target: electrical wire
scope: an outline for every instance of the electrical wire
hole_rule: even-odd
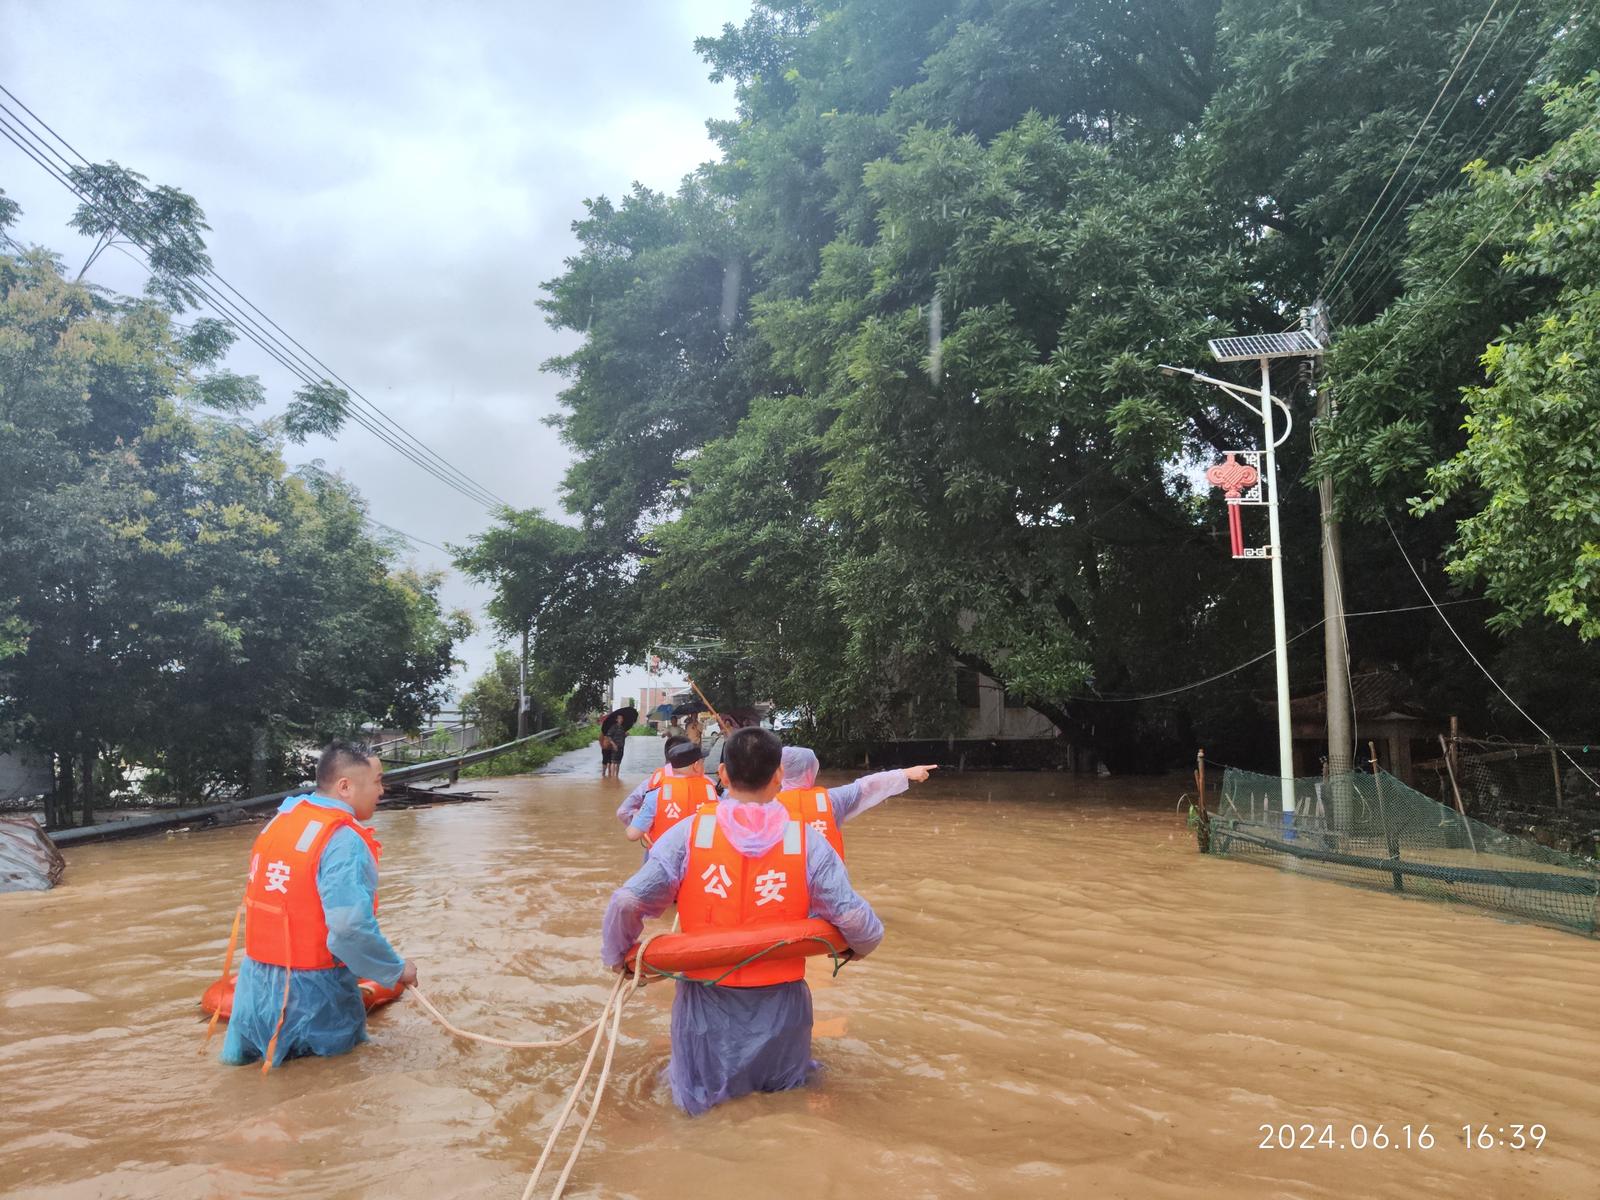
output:
[[[337,382],[351,399],[344,412],[374,435],[435,478],[490,509],[507,505],[505,500],[455,466],[407,430],[330,368],[214,269],[205,272],[238,301],[232,303],[194,274],[184,280],[251,340],[292,373],[310,385]],[[105,219],[128,241],[148,253],[151,248],[120,226],[117,215],[96,198],[89,197],[71,178],[72,164],[12,110],[0,102],[0,108],[15,124],[0,119],[0,133]],[[87,166],[89,161],[2,83],[0,89],[53,138]],[[41,151],[59,162],[64,171],[39,156]],[[307,363],[320,367],[324,375],[318,379]],[[259,321],[247,316],[240,303],[256,314]],[[32,147],[12,134],[25,137]]]
[[[397,450],[396,439],[406,445],[404,453],[420,466],[419,455],[433,461],[429,473],[438,478],[449,476],[459,491],[463,486],[473,492],[472,498],[490,508],[506,504],[501,498],[444,459],[425,443],[416,438],[313,355],[212,268],[205,272],[261,317],[268,324],[353,395],[355,404],[368,416],[387,427],[381,430],[373,428],[357,414],[357,420]],[[147,252],[150,248],[116,224],[117,214],[109,210],[98,199],[87,196],[69,176],[74,167],[61,155],[51,150],[37,131],[30,129],[1,101],[0,108],[44,151],[51,154],[65,169],[65,178],[61,170],[31,154],[35,161],[113,224],[114,228],[131,242]],[[303,379],[310,373],[304,360],[293,354],[283,342],[267,333],[261,324],[250,318],[232,302],[224,302],[222,297],[202,281],[192,276],[185,280],[198,290],[243,331],[253,330],[271,342],[278,352],[274,355],[282,364],[283,356],[293,357],[301,366],[296,373]],[[61,144],[72,147],[20,100],[15,102],[28,113]],[[91,165],[75,149],[73,152],[86,166]],[[0,91],[16,100],[11,92],[0,84]],[[257,335],[251,339],[261,346],[263,338]],[[313,382],[328,382],[325,378]]]
[[[451,553],[447,548],[417,537],[397,528],[368,516],[364,518],[369,524],[405,539],[413,544],[434,549],[446,554]]]
[[[1410,327],[1437,297],[1441,295],[1453,280],[1516,212],[1532,193],[1542,173],[1531,175],[1513,204],[1474,247],[1466,254],[1447,277],[1419,304],[1415,307],[1400,328],[1365,362],[1357,373],[1362,374],[1388,350]],[[1593,130],[1600,122],[1597,118],[1573,133],[1573,138]]]
[[[1414,157],[1407,175],[1394,190],[1389,202],[1365,235],[1364,245],[1361,230],[1368,223],[1365,219],[1341,260],[1348,258],[1342,272],[1346,276],[1352,274],[1363,255],[1372,246],[1380,228],[1393,211],[1409,181],[1416,176],[1422,164],[1428,159],[1461,100],[1468,90],[1524,1],[1518,0],[1511,14],[1501,21],[1495,35],[1479,60],[1471,75],[1457,92],[1450,107],[1434,129],[1422,151]],[[1424,120],[1424,127],[1442,99],[1451,82],[1488,18],[1488,13],[1475,31],[1451,75],[1446,81]],[[1338,262],[1330,276],[1319,288],[1320,293],[1329,294],[1337,287],[1341,274]],[[1410,153],[1410,145],[1396,167],[1396,173]],[[1379,201],[1375,201],[1373,209],[1367,215],[1370,219]],[[1394,176],[1392,172],[1389,182],[1393,182]],[[1492,2],[1490,8],[1491,13],[1495,6]],[[1416,138],[1415,134],[1411,144],[1415,144]],[[1387,182],[1384,191],[1389,191]],[[1383,200],[1382,191],[1378,199]]]
[[[1405,227],[1404,214],[1411,199],[1430,177],[1424,166],[1432,162],[1436,150],[1443,150],[1446,144],[1440,139],[1463,99],[1473,92],[1473,86],[1503,36],[1513,23],[1525,0],[1516,0],[1515,7],[1498,22],[1495,34],[1483,52],[1471,74],[1457,92],[1428,145],[1416,158],[1406,176],[1366,235],[1366,244],[1356,251],[1344,268],[1344,285],[1347,292],[1355,293],[1358,275],[1363,271],[1362,259],[1383,244],[1390,244]],[[1379,261],[1371,286],[1380,286],[1387,275]],[[1340,284],[1336,277],[1327,284],[1326,293],[1333,294]]]
[[[1429,122],[1476,40],[1500,1],[1491,0],[1489,6],[1441,87],[1432,104],[1390,174],[1379,194],[1353,236],[1352,240],[1318,288],[1319,294],[1325,294],[1327,290],[1327,279],[1336,276],[1341,266],[1349,256],[1367,224],[1390,188],[1414,146]],[[1436,127],[1429,144],[1438,136],[1439,131]]]
[[[1486,154],[1509,124],[1526,106],[1521,103],[1541,65],[1534,61],[1548,51],[1569,18],[1564,13],[1542,37],[1534,38],[1528,53],[1510,78],[1521,82],[1502,91],[1507,100],[1487,125],[1487,129],[1465,146],[1464,155],[1467,160]],[[1358,270],[1353,263],[1347,270],[1343,287],[1350,300],[1340,304],[1352,320],[1358,318],[1392,277],[1394,270],[1373,259],[1369,264],[1365,286],[1359,286]],[[1408,225],[1403,216],[1390,226],[1381,257],[1390,257],[1403,239]],[[1420,176],[1400,202],[1401,214],[1425,178]],[[1472,83],[1471,78],[1457,97],[1457,103],[1468,92]]]
[[[1112,703],[1129,703],[1162,698],[1197,689],[1239,672],[1275,654],[1277,649],[1273,648],[1221,672],[1197,681],[1164,691],[1132,696],[1101,694],[1074,697],[1073,700]],[[1385,609],[1348,612],[1344,614],[1346,618],[1386,615],[1427,610],[1430,605],[1413,605]],[[1291,644],[1319,629],[1327,621],[1325,616],[1288,638],[1285,645]],[[1483,602],[1480,597],[1444,602],[1453,605]]]
[[[316,377],[291,352],[244,313],[201,280],[191,275],[184,281],[204,298],[236,328],[288,371],[309,386],[332,386],[327,380]],[[444,475],[388,430],[374,424],[363,408],[341,408],[344,413],[421,469],[490,510],[497,505],[487,493],[479,493]],[[94,211],[112,221],[115,216],[78,188],[52,164],[40,158],[31,145],[19,140],[17,129],[0,116],[0,136],[4,136]],[[119,228],[131,244],[148,253],[149,247]],[[121,247],[117,248],[131,258],[139,259]],[[146,262],[141,264],[148,271],[153,269]]]
[[[1555,740],[1516,700],[1485,666],[1464,640],[1444,613],[1414,565],[1390,522],[1385,517],[1385,523],[1402,558],[1419,587],[1452,635],[1474,664],[1516,711],[1524,717],[1551,745],[1555,746]],[[1591,783],[1600,789],[1600,783],[1569,753],[1562,749],[1563,754]]]

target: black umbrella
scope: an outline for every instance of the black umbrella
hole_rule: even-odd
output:
[[[620,724],[624,730],[630,729],[637,723],[639,716],[638,709],[630,705],[614,710],[603,719],[602,726],[608,725],[614,722]]]

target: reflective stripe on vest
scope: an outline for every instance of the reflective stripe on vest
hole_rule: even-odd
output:
[[[245,895],[246,923],[245,953],[257,962],[297,969],[325,969],[340,965],[327,947],[327,927],[316,879],[323,851],[333,834],[345,826],[357,831],[377,861],[382,849],[374,834],[347,812],[308,801],[274,817],[258,836],[253,847]]]
[[[664,780],[657,795],[655,816],[648,834],[653,845],[679,821],[692,814],[704,803],[715,802],[716,793],[709,779],[701,776],[673,776]]]
[[[764,854],[751,859],[739,854],[719,827],[713,807],[695,815],[685,875],[678,892],[677,903],[683,931],[691,934],[715,929],[750,928],[805,919],[811,914],[806,862],[806,827],[794,820],[788,821],[782,838]],[[805,961],[799,958],[782,961],[759,959],[720,980],[720,986],[743,987],[767,986],[804,979]],[[690,978],[712,980],[727,973],[726,967],[685,972]]]
[[[842,859],[845,855],[844,839],[828,796],[828,789],[821,787],[790,789],[780,792],[777,798],[783,803],[793,818],[805,824],[825,837]]]

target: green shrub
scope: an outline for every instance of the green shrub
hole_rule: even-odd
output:
[[[515,748],[495,757],[472,765],[461,772],[461,778],[487,778],[528,773],[546,765],[559,754],[582,748],[597,741],[599,737],[599,724],[579,726],[549,741],[531,743]]]

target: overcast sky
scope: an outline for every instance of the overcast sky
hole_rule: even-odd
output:
[[[546,328],[534,303],[576,245],[569,228],[586,197],[621,194],[636,180],[665,191],[714,152],[704,121],[733,112],[732,85],[711,85],[692,39],[745,19],[749,0],[664,0],[437,4],[86,2],[78,0],[0,0],[0,81],[90,160],[116,162],[196,196],[210,223],[209,247],[219,273],[410,432],[511,504],[560,515],[557,486],[570,457],[542,420],[555,410],[559,380],[541,373],[538,364],[574,344]],[[319,457],[361,489],[374,518],[430,543],[460,542],[486,525],[486,510],[423,473],[360,427],[350,426],[336,439],[291,450],[292,463]],[[0,140],[0,187],[24,209],[17,236],[58,249],[75,269],[88,247],[64,227],[75,201],[10,143]],[[298,381],[247,341],[234,349],[229,366],[260,377],[270,392],[267,413],[280,411]],[[94,281],[129,292],[142,288],[143,276],[126,258],[108,254],[90,274]],[[447,603],[479,614],[486,595],[452,573],[443,592]],[[467,679],[486,666],[493,645],[485,629],[462,648]],[[445,553],[418,545],[414,559],[422,567],[448,567]],[[621,688],[636,692],[645,677],[630,672]]]

